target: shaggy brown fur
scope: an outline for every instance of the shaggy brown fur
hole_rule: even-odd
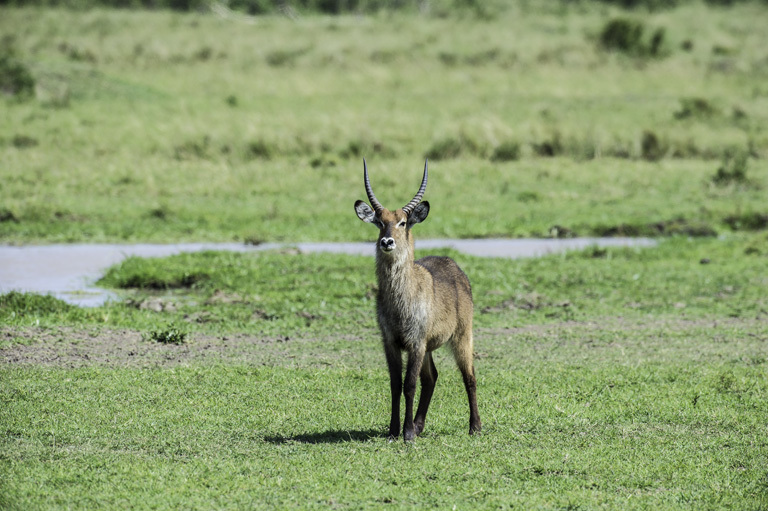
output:
[[[427,257],[414,261],[414,241],[410,228],[426,219],[429,212],[429,203],[420,201],[427,183],[427,164],[419,192],[404,208],[391,211],[380,205],[370,186],[366,166],[364,166],[364,179],[367,193],[373,209],[363,201],[356,201],[355,209],[359,219],[378,226],[379,234],[376,246],[376,270],[379,289],[377,297],[377,315],[390,376],[392,411],[389,432],[390,441],[397,438],[400,430],[400,396],[404,393],[406,406],[403,434],[405,440],[410,441],[423,431],[426,416],[437,378],[437,373],[431,352],[446,343],[450,346],[463,377],[470,408],[469,434],[482,430],[476,399],[476,382],[473,364],[473,338],[472,334],[473,302],[469,280],[456,263],[448,257]],[[417,377],[421,380],[421,394],[414,418],[413,407]],[[404,383],[402,354],[404,350],[408,355]]]

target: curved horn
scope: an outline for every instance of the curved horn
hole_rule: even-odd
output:
[[[402,208],[403,212],[408,216],[410,215],[413,210],[421,201],[426,189],[428,176],[428,172],[427,165],[428,161],[425,159],[425,164],[423,177],[421,185],[418,192],[414,197],[407,205]]]
[[[364,182],[367,195],[371,205],[376,213],[384,209],[380,202],[376,198],[374,194],[371,186],[369,180],[366,162],[364,158]]]

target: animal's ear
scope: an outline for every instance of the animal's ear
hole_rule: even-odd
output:
[[[371,223],[374,221],[375,213],[368,204],[360,200],[357,200],[354,205],[357,216],[363,221],[367,223]]]
[[[423,201],[418,204],[411,213],[408,218],[408,226],[409,228],[416,224],[424,221],[427,217],[429,212],[430,207],[428,201]]]

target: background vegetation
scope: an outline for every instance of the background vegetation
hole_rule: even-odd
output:
[[[6,241],[367,240],[372,233],[351,219],[351,205],[361,194],[361,158],[367,157],[374,185],[386,205],[398,206],[413,195],[425,156],[433,162],[428,197],[436,207],[420,234],[426,237],[515,237],[561,235],[712,234],[765,228],[768,218],[764,199],[768,178],[768,104],[765,7],[753,2],[722,9],[694,2],[663,10],[625,11],[606,3],[546,3],[510,5],[489,19],[384,12],[370,16],[224,17],[213,14],[106,10],[72,11],[4,8],[1,21],[5,75],[18,77],[3,89],[0,147],[0,237]]]
[[[217,10],[232,8],[252,15],[279,14],[294,16],[301,14],[371,14],[383,12],[404,12],[447,16],[459,14],[474,14],[482,18],[492,17],[506,11],[511,2],[507,0],[490,0],[486,2],[480,2],[476,0],[229,0],[225,2],[214,2],[210,0],[3,0],[0,4],[19,6],[62,6],[70,8],[83,9],[99,7],[167,9],[179,11],[202,10],[212,9]],[[600,0],[603,4],[632,9],[665,10],[689,3],[696,0]],[[727,6],[754,0],[703,0],[706,4],[714,6]],[[574,0],[560,0],[564,3],[575,3]]]
[[[599,249],[513,262],[447,252],[465,269],[474,287],[477,371],[483,434],[469,438],[463,386],[447,351],[435,355],[440,377],[425,433],[412,445],[387,444],[388,386],[373,314],[375,281],[371,257],[301,254],[291,250],[258,254],[205,252],[160,259],[131,258],[108,270],[99,284],[117,291],[120,299],[101,307],[81,309],[51,297],[10,291],[0,297],[0,509],[341,508],[768,509],[768,325],[768,207],[768,38],[765,2],[632,1],[606,2],[360,2],[263,2],[212,4],[152,2],[156,10],[114,10],[82,3],[51,9],[5,2],[0,9],[0,241],[7,243],[74,241],[371,240],[376,233],[353,216],[352,203],[363,196],[360,159],[366,156],[377,193],[386,206],[405,204],[418,186],[423,158],[430,158],[430,220],[418,226],[418,237],[649,235],[661,238],[656,249]]]

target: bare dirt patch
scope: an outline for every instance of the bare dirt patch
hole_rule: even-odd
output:
[[[512,367],[546,359],[558,363],[587,365],[593,360],[609,361],[623,365],[636,365],[644,363],[688,362],[765,364],[768,359],[768,322],[758,318],[666,318],[628,319],[616,317],[584,322],[571,321],[511,328],[477,329],[475,335],[478,357],[495,361],[513,360]]]
[[[349,337],[319,338],[266,337],[257,335],[236,333],[218,336],[194,333],[189,335],[183,344],[165,344],[151,340],[140,332],[126,329],[24,328],[7,328],[0,328],[0,341],[12,341],[12,345],[0,350],[0,365],[32,365],[46,367],[74,368],[91,365],[126,367],[168,366],[194,364],[242,363],[252,365],[320,367],[363,363],[361,357],[352,346],[361,340]],[[332,349],[325,349],[330,344]]]
[[[294,337],[269,337],[245,333],[216,335],[196,333],[189,334],[183,344],[164,344],[150,339],[138,331],[126,329],[28,328],[2,327],[0,331],[0,343],[8,346],[0,350],[0,367],[17,365],[68,368],[96,365],[112,367],[163,367],[200,364],[237,364],[311,368],[382,368],[382,357],[378,333],[372,330],[361,335],[337,335]],[[475,348],[479,366],[497,366],[513,369],[544,360],[567,364],[586,364],[595,359],[629,365],[667,361],[711,362],[759,364],[768,364],[768,321],[751,318],[690,319],[680,318],[629,320],[620,317],[588,322],[571,321],[506,328],[476,328],[475,333]],[[450,358],[449,349],[436,352],[438,359]]]

